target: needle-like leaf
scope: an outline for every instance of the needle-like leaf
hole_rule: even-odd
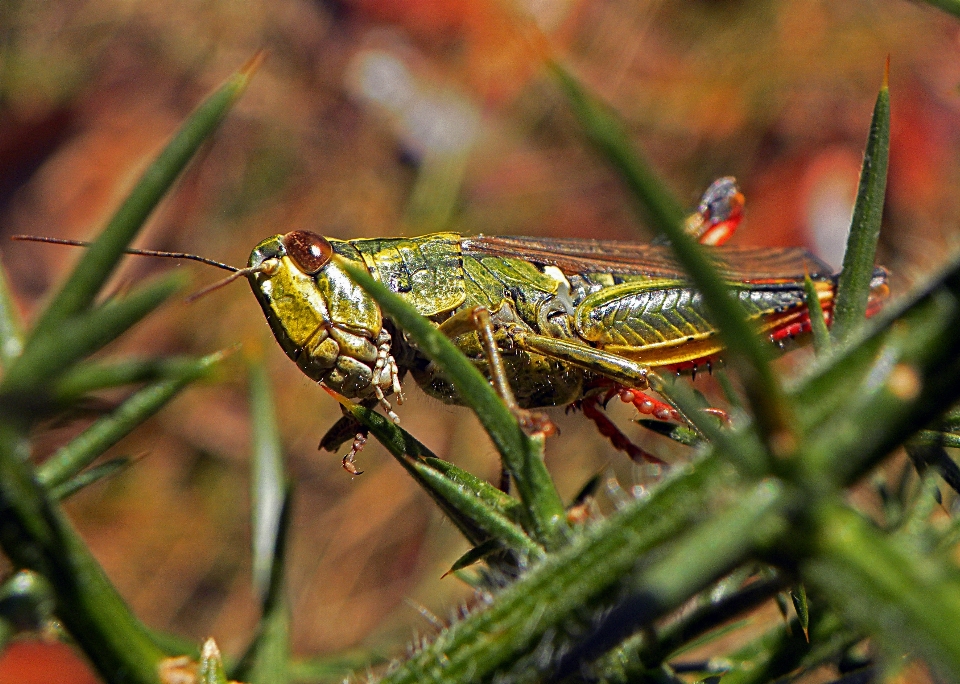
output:
[[[174,273],[142,286],[123,298],[113,299],[82,315],[60,322],[55,335],[37,337],[12,364],[0,385],[0,395],[12,403],[11,408],[16,413],[20,408],[35,411],[38,406],[23,406],[23,396],[32,388],[35,399],[41,396],[40,389],[81,359],[93,353],[112,341],[156,308],[181,287],[184,281],[180,274]]]
[[[77,474],[59,485],[51,488],[51,496],[56,499],[62,501],[94,483],[112,476],[128,467],[134,461],[128,457],[118,457],[104,462]]]
[[[866,313],[871,281],[874,273],[875,253],[880,231],[886,188],[890,133],[889,57],[885,69],[883,83],[876,100],[864,155],[858,192],[842,268],[838,282],[831,334],[834,341],[841,343],[849,338],[853,330],[860,326]]]
[[[33,331],[27,344],[49,335],[56,336],[59,324],[86,309],[93,301],[123,255],[124,249],[128,246],[158,203],[168,192],[173,183],[199,148],[211,135],[246,88],[262,59],[262,53],[258,53],[196,109],[148,168],[97,239],[83,255],[70,276],[44,312]]]
[[[282,447],[276,422],[274,405],[267,375],[262,363],[251,363],[249,376],[252,435],[251,484],[253,567],[253,581],[261,600],[268,594],[286,486],[284,471]]]
[[[0,261],[0,367],[7,368],[22,352],[24,342],[22,322],[10,289],[5,268]]]
[[[203,358],[194,360],[192,364],[175,369],[175,373],[136,392],[112,412],[98,420],[81,434],[56,452],[36,470],[41,483],[48,487],[57,487],[65,483],[155,413],[187,386],[207,372],[222,359],[223,353],[216,353]]]
[[[814,347],[817,352],[822,354],[829,350],[831,341],[829,332],[817,291],[810,276],[806,274],[804,280],[804,284],[808,314],[810,321]]]
[[[701,293],[728,350],[731,365],[736,368],[744,383],[754,414],[775,452],[789,451],[793,444],[791,412],[779,381],[770,368],[769,361],[772,356],[771,346],[761,339],[753,325],[748,322],[746,312],[736,299],[705,251],[684,228],[684,213],[638,154],[618,116],[594,97],[568,72],[558,65],[551,65],[588,139],[618,172],[660,234],[668,238],[678,261]]]

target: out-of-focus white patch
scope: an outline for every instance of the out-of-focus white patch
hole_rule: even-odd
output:
[[[815,253],[837,271],[842,264],[854,206],[857,178],[849,176],[845,168],[824,172],[814,180],[807,197],[806,218]]]
[[[415,95],[415,82],[406,66],[396,57],[388,52],[377,50],[368,50],[358,54],[347,72],[351,88],[360,98],[379,105],[398,115],[409,106]]]
[[[356,98],[381,110],[391,120],[404,147],[417,156],[458,156],[468,151],[474,144],[479,133],[480,119],[476,106],[466,97],[451,88],[441,88],[420,82],[402,59],[388,50],[370,48],[358,52],[347,71],[348,88]]]

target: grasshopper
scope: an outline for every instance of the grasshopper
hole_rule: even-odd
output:
[[[594,240],[462,235],[448,232],[410,238],[336,239],[298,230],[264,239],[252,251],[247,268],[235,270],[230,277],[195,296],[245,275],[280,346],[307,376],[347,398],[381,408],[396,421],[390,397],[402,401],[401,380],[407,372],[430,395],[448,403],[462,403],[451,383],[381,312],[375,301],[348,276],[344,262],[362,267],[440,328],[491,380],[518,415],[529,417],[529,409],[556,406],[578,406],[616,446],[636,460],[660,461],[632,444],[598,409],[615,395],[659,419],[680,419],[672,406],[647,394],[650,370],[696,371],[711,364],[723,349],[701,298],[674,262],[668,245]],[[744,200],[732,178],[722,178],[709,187],[696,213],[687,220],[686,230],[708,246],[733,293],[761,331],[775,344],[810,330],[803,283],[805,274],[811,276],[828,322],[836,280],[831,268],[803,249],[737,248],[721,247],[740,221]],[[344,418],[325,435],[320,447],[335,450],[355,432],[354,447],[342,462],[354,474],[353,461],[366,436]],[[871,312],[888,294],[885,271],[877,268],[871,288]],[[532,421],[533,429],[547,429],[545,422]]]

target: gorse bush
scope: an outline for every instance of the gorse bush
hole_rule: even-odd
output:
[[[415,437],[370,408],[342,400],[344,411],[373,435],[430,495],[473,547],[452,569],[476,588],[476,601],[456,619],[375,674],[379,681],[439,682],[526,681],[677,682],[706,677],[728,682],[762,682],[799,677],[827,663],[864,681],[893,672],[906,656],[920,660],[943,681],[960,681],[960,572],[952,559],[960,524],[931,515],[956,497],[940,486],[960,487],[960,473],[944,448],[960,446],[960,415],[949,410],[960,394],[960,261],[955,260],[921,287],[865,321],[884,197],[889,139],[889,94],[884,81],[870,126],[851,233],[828,332],[811,285],[808,289],[817,358],[800,378],[785,378],[770,365],[771,348],[756,332],[703,249],[684,231],[681,207],[637,154],[617,117],[555,63],[551,71],[589,141],[614,167],[700,292],[725,342],[727,364],[743,389],[729,426],[701,411],[701,399],[688,384],[651,374],[651,386],[688,417],[689,426],[647,425],[692,446],[687,463],[669,470],[643,497],[630,499],[601,521],[586,521],[577,513],[583,498],[564,503],[543,463],[545,438],[525,431],[482,374],[438,328],[361,270],[349,273],[456,388],[495,443],[516,497],[433,455]],[[252,370],[254,578],[263,618],[246,651],[224,665],[212,641],[200,648],[149,630],[133,615],[60,509],[59,499],[130,464],[122,458],[93,464],[106,450],[219,361],[221,353],[198,359],[90,360],[91,356],[179,290],[180,278],[167,276],[100,303],[101,290],[139,228],[244,88],[255,68],[252,62],[202,103],[154,162],[31,329],[25,334],[4,287],[0,292],[0,348],[4,370],[0,394],[0,545],[18,571],[0,590],[3,638],[57,619],[106,681],[145,684],[187,676],[206,683],[316,681],[340,675],[336,659],[299,661],[290,655],[284,560],[292,488],[284,471],[268,380],[260,367]],[[142,387],[38,467],[31,462],[31,438],[36,424],[73,406],[92,391],[140,383]],[[732,623],[772,600],[783,608],[784,620],[738,647],[698,661],[683,654],[727,634]],[[884,507],[880,513],[857,510],[846,494],[903,444],[915,468],[874,482]]]

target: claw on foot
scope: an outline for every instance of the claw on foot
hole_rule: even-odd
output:
[[[349,453],[343,457],[342,464],[343,469],[354,476],[362,474],[364,472],[357,469],[355,462],[357,454],[362,450],[366,443],[367,439],[365,434],[361,433],[356,433],[353,444]]]
[[[549,437],[557,433],[556,426],[545,414],[524,409],[516,408],[511,411],[525,433],[530,436],[539,435],[545,437]]]

